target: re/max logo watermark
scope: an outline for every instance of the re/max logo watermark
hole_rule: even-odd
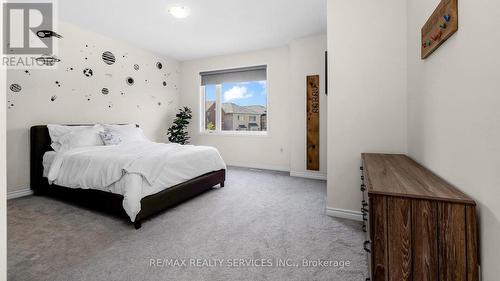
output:
[[[9,67],[54,67],[59,60],[55,55],[55,41],[63,37],[54,31],[54,2],[8,2],[3,4],[3,32],[2,36],[3,48],[3,52],[2,65]]]

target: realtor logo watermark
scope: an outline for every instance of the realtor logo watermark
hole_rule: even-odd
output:
[[[2,65],[10,68],[27,68],[36,67],[40,68],[55,67],[59,60],[55,54],[57,41],[63,37],[54,31],[54,2],[7,2],[3,4],[3,34],[2,38],[3,46],[3,50]]]

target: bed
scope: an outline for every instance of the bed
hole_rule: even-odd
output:
[[[30,158],[30,185],[35,195],[41,195],[54,197],[85,207],[127,218],[128,216],[137,230],[142,226],[142,222],[147,218],[204,192],[212,188],[217,185],[224,188],[225,174],[225,165],[219,169],[204,173],[188,180],[169,186],[152,194],[142,197],[139,202],[140,206],[139,210],[135,216],[130,218],[130,213],[124,209],[124,195],[102,190],[90,188],[71,188],[54,183],[50,184],[47,175],[47,168],[44,175],[44,165],[47,166],[47,162],[55,161],[53,156],[50,152],[54,150],[51,146],[51,139],[47,125],[40,125],[31,127],[30,132],[30,147],[31,151]],[[84,125],[72,125],[75,126],[86,126]]]

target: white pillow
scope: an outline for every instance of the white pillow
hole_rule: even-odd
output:
[[[74,130],[66,134],[59,138],[59,142],[61,146],[59,151],[66,151],[77,148],[83,147],[96,146],[100,146],[104,145],[99,134],[101,132],[105,129],[98,125],[96,126],[87,128],[83,128],[79,130]]]
[[[64,125],[48,124],[47,126],[52,143],[51,146],[56,152],[60,150],[61,145],[60,141],[59,141],[62,136],[67,134],[71,132],[81,130],[86,128],[90,128],[95,127],[93,126],[70,126]],[[95,125],[95,126],[99,126],[100,125]]]
[[[104,124],[103,126],[105,130],[108,130],[114,133],[120,137],[122,141],[122,143],[141,142],[149,141],[145,136],[142,129],[133,124],[121,125],[112,125]]]

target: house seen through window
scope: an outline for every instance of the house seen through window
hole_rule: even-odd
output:
[[[258,66],[256,67],[251,67],[227,70],[204,72],[200,73],[201,77],[202,113],[200,116],[204,116],[201,121],[202,125],[202,131],[211,132],[235,132],[242,131],[263,133],[267,131],[267,89],[266,66]]]

